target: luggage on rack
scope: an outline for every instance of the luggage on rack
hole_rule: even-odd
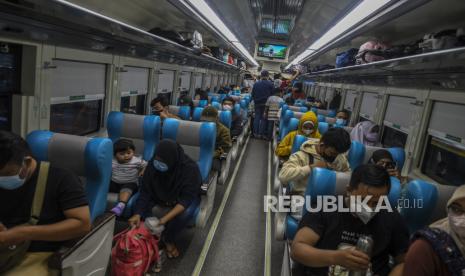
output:
[[[355,65],[356,60],[355,57],[357,54],[359,49],[355,48],[352,48],[337,54],[336,59],[336,68],[339,68],[348,66]]]

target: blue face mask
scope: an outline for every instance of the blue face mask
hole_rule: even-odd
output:
[[[340,119],[340,118],[336,120],[336,125],[343,126],[347,125],[346,124],[346,120],[344,119]]]
[[[17,175],[9,176],[0,176],[0,188],[8,190],[13,190],[17,189],[22,186],[25,182],[26,178],[22,179],[20,178],[19,173]]]
[[[153,165],[155,169],[161,172],[164,172],[168,171],[168,166],[164,163],[160,161],[156,160],[153,160]]]

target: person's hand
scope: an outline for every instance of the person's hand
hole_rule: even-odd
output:
[[[166,119],[167,117],[167,113],[164,109],[161,113],[160,111],[160,115],[159,115],[161,119]]]
[[[391,176],[395,177],[400,178],[400,174],[398,170],[394,168],[392,169],[387,169],[388,174]]]
[[[327,163],[323,161],[319,160],[315,160],[314,164],[313,162],[314,167],[325,168],[327,168]]]
[[[0,232],[0,245],[6,245],[6,246],[19,244],[23,242],[27,239],[27,234],[23,231],[26,226],[18,226],[8,229],[9,230],[4,230]],[[7,229],[4,227],[3,225],[4,229]]]
[[[130,218],[129,218],[128,222],[131,227],[139,227],[141,219],[141,216],[136,214],[137,215],[134,215]]]
[[[353,248],[349,248],[349,249],[342,250],[338,250],[336,253],[335,258],[335,264],[342,266],[350,270],[357,271],[364,270],[368,269],[370,261],[370,259],[368,255],[360,251]]]
[[[166,223],[165,217],[161,217],[163,218],[159,219],[159,225],[165,225]]]

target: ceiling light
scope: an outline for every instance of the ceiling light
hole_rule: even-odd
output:
[[[241,53],[245,56],[247,60],[255,66],[258,66],[258,64],[252,56],[237,38],[224,23],[219,17],[204,0],[184,0],[180,2],[188,8],[198,17],[205,22],[207,22],[211,29],[215,30],[225,37],[225,39],[229,42]]]
[[[286,68],[287,69],[294,65],[299,63],[311,55],[319,51],[323,47],[330,43],[361,22],[369,17],[378,10],[393,0],[364,0],[346,15],[339,21],[329,30],[324,34],[289,64]]]

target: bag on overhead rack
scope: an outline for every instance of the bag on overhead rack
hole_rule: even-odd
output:
[[[173,41],[177,43],[182,44],[184,43],[185,39],[181,34],[175,31],[167,30],[162,30],[162,29],[157,27],[150,30],[148,31],[151,33],[165,38]]]
[[[372,62],[385,60],[384,56],[382,56],[382,52],[388,48],[386,44],[380,42],[374,41],[369,41],[361,45],[357,55],[356,56],[356,64],[366,64]]]
[[[336,68],[339,68],[348,66],[355,65],[356,60],[355,57],[357,54],[359,50],[360,49],[354,48],[352,48],[337,54],[336,59]]]
[[[423,39],[419,44],[419,48],[421,48],[423,52],[427,52],[439,50],[452,48],[456,47],[459,41],[458,38],[458,29],[449,29],[434,33],[426,34]]]

